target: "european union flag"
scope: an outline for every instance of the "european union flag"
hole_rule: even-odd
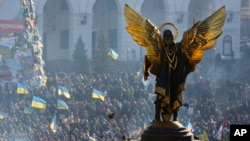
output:
[[[92,98],[101,99],[99,100],[105,101],[104,94],[103,92],[98,90],[94,88],[92,94]]]
[[[42,109],[46,109],[46,101],[41,98],[34,96],[33,96],[32,100],[31,107]]]
[[[57,109],[69,109],[67,104],[62,100],[61,99],[57,99]]]
[[[58,85],[58,95],[63,95],[67,98],[70,98],[70,96],[69,92],[67,88],[61,85]]]
[[[16,90],[17,94],[28,94],[28,86],[22,83],[17,82],[17,92]]]

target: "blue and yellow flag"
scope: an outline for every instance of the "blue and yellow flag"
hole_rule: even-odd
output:
[[[31,107],[37,108],[40,109],[46,109],[46,101],[41,98],[34,96],[33,95],[32,104],[31,102]]]
[[[62,100],[61,99],[57,99],[57,109],[67,109],[68,111],[69,108],[67,104]]]
[[[218,140],[222,140],[222,130],[223,126],[221,125],[218,130],[216,134],[214,135],[214,139]]]
[[[17,82],[17,91],[16,89],[17,94],[28,94],[28,86],[25,84]]]
[[[189,132],[192,133],[193,133],[193,128],[191,123],[190,120],[188,120],[187,125],[186,127]]]
[[[26,6],[30,6],[30,3],[26,0],[22,0],[23,5]]]
[[[112,49],[110,47],[109,53],[108,51],[108,55],[112,57],[112,59],[117,60],[119,55]]]
[[[209,141],[209,138],[207,133],[206,130],[203,130],[202,138],[199,138],[203,141]]]
[[[92,94],[92,98],[100,99],[101,101],[105,101],[104,94],[103,92],[98,90],[94,88]]]
[[[148,127],[146,123],[144,122],[143,126],[143,130],[146,130]]]
[[[138,69],[140,70],[136,72],[137,76],[138,77],[139,77],[141,73],[141,69]]]
[[[54,132],[55,133],[57,129],[57,121],[56,114],[55,112],[52,120],[50,124],[50,127],[53,133]]]
[[[1,120],[7,116],[8,114],[1,111],[0,112],[0,120]]]
[[[29,107],[24,107],[23,113],[24,112],[26,114],[31,114],[33,111],[33,109]]]
[[[70,96],[69,92],[67,88],[61,85],[58,85],[58,95],[62,95],[66,97],[66,98],[70,98]]]
[[[88,136],[89,140],[90,141],[97,141],[97,139],[91,136]]]

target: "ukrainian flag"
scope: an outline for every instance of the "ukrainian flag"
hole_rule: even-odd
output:
[[[8,114],[0,111],[0,118],[1,120],[8,115]]]
[[[193,128],[191,122],[189,120],[186,127],[187,129],[191,134],[193,132]]]
[[[29,2],[26,0],[22,0],[24,6],[30,6]]]
[[[62,100],[61,99],[57,99],[57,109],[67,109],[68,110],[69,109],[67,104]]]
[[[29,107],[24,107],[23,113],[24,112],[26,114],[31,114],[33,111],[33,109]]]
[[[104,95],[103,92],[98,90],[94,88],[92,94],[92,98],[101,99],[99,100],[105,101]]]
[[[97,141],[97,139],[93,138],[95,137],[89,136],[89,141]]]
[[[145,130],[148,128],[146,123],[144,121],[143,128]]]
[[[17,82],[17,92],[16,90],[17,94],[28,94],[28,86],[22,83]]]
[[[207,133],[204,129],[203,131],[202,138],[199,138],[205,141],[209,141],[209,138]]]
[[[50,124],[50,126],[51,130],[55,133],[57,129],[57,123],[56,114],[55,112],[52,120]]]
[[[46,109],[46,101],[41,98],[34,96],[33,95],[32,104],[31,102],[31,107],[42,109]]]
[[[112,57],[112,59],[117,60],[119,55],[112,49],[110,49],[108,53],[108,55]]]
[[[222,130],[223,126],[221,125],[218,130],[216,134],[214,135],[214,139],[218,140],[222,140]]]
[[[67,98],[70,98],[70,95],[68,89],[66,87],[59,85],[58,86],[58,95],[63,95]]]

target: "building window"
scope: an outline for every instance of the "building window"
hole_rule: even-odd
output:
[[[95,48],[96,48],[96,41],[97,43],[96,38],[96,32],[92,32],[92,47]]]
[[[154,8],[159,9],[164,9],[164,4],[162,0],[161,0],[157,2],[153,1],[154,7]]]
[[[108,9],[111,10],[117,10],[116,4],[114,0],[108,0]]]
[[[69,30],[61,30],[60,37],[60,48],[63,49],[68,49],[69,47]]]
[[[226,35],[223,40],[223,55],[226,56],[231,56],[232,50],[232,37],[228,35]]]
[[[110,29],[108,35],[109,33],[108,37],[109,43],[108,41],[110,48],[114,48],[112,49],[117,48],[117,29]]]
[[[67,11],[69,10],[69,8],[66,0],[60,0],[60,10]]]

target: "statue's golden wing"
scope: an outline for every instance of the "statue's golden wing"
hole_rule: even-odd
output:
[[[128,25],[126,28],[126,29],[128,32],[132,37],[137,44],[146,48],[146,54],[148,59],[152,64],[161,62],[160,61],[160,49],[162,42],[162,40],[159,29],[151,22],[149,21],[151,20],[146,19],[126,4],[125,3],[124,13],[126,21]]]
[[[214,47],[218,38],[222,33],[222,28],[225,22],[226,15],[225,10],[225,6],[223,6],[211,15],[202,21],[199,21],[194,24],[193,27],[184,32],[183,37],[180,43],[181,43],[182,49],[183,51],[186,55],[190,62],[192,71],[195,69],[196,64],[198,64],[202,58],[203,54],[203,51],[210,49]]]

